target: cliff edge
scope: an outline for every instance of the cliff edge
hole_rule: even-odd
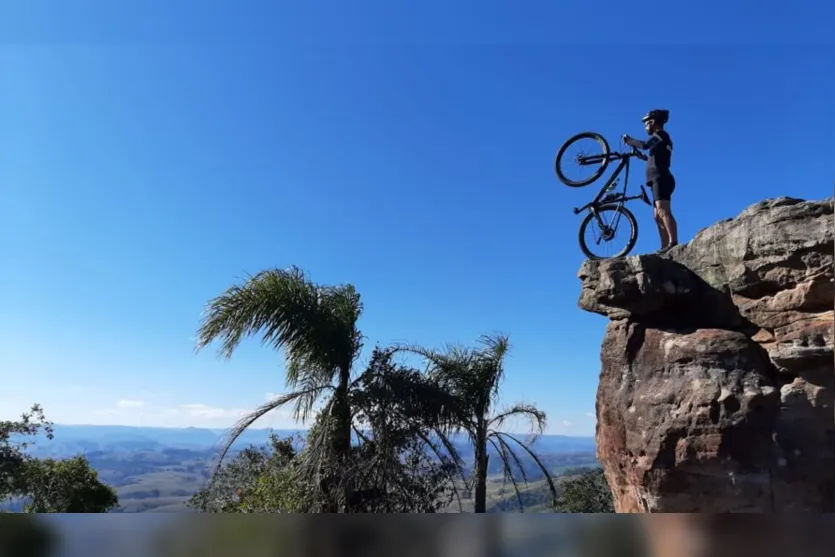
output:
[[[579,307],[610,318],[601,353],[602,368],[596,402],[598,455],[614,495],[616,512],[704,512],[835,512],[835,363],[832,344],[835,291],[833,280],[833,199],[814,201],[778,197],[755,204],[735,218],[722,221],[699,232],[693,240],[662,255],[646,255],[586,262],[578,273],[583,285]]]

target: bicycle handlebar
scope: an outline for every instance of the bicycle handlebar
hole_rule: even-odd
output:
[[[642,160],[645,161],[649,158],[642,153],[638,148],[631,144],[627,144],[631,148],[631,152],[627,154],[626,152],[622,154],[628,156],[633,156]],[[624,139],[628,136],[624,135],[623,137]],[[622,140],[622,143],[626,143],[626,142]]]

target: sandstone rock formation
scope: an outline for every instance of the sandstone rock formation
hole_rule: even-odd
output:
[[[755,204],[736,217],[702,230],[693,240],[664,254],[585,262],[578,276],[582,281],[581,308],[611,318],[601,351],[602,367],[597,398],[597,453],[614,494],[616,512],[835,512],[835,363],[833,352],[833,310],[835,303],[833,276],[833,199],[815,202],[781,197]]]

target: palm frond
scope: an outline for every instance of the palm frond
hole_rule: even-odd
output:
[[[517,482],[512,473],[512,466],[507,456],[505,446],[497,444],[493,438],[488,438],[488,442],[492,445],[503,462],[504,478],[504,484],[506,485],[507,480],[509,479],[512,485],[519,505],[520,511],[524,513],[524,506],[519,488]],[[514,458],[516,458],[514,453]]]
[[[479,352],[483,355],[498,360],[502,360],[508,354],[510,349],[509,338],[506,334],[496,334],[492,335],[481,335],[477,341],[484,347]]]
[[[362,308],[359,295],[352,285],[324,287],[314,283],[298,268],[292,267],[286,270],[274,269],[261,272],[251,277],[242,285],[235,285],[209,302],[199,328],[197,350],[201,350],[216,340],[221,340],[219,354],[229,359],[243,338],[262,333],[262,343],[277,349],[285,348],[292,369],[314,371],[319,375],[333,374],[339,369],[349,369],[360,351],[362,339],[356,327]],[[288,372],[288,384],[292,389],[296,384],[297,376]]]
[[[531,404],[517,403],[511,407],[503,410],[489,420],[490,427],[497,430],[501,428],[507,420],[513,418],[521,416],[529,421],[530,428],[537,436],[543,433],[547,425],[547,414]]]
[[[298,459],[297,477],[306,487],[309,492],[310,503],[321,509],[327,506],[325,499],[335,497],[336,505],[340,504],[340,489],[333,489],[334,486],[324,486],[323,482],[333,478],[332,470],[334,462],[331,447],[330,438],[334,420],[332,413],[335,401],[331,397],[319,413],[315,425],[308,430],[305,446]],[[315,509],[310,512],[319,512]]]
[[[429,374],[453,365],[457,365],[457,360],[460,359],[461,349],[455,346],[449,346],[444,350],[429,349],[418,345],[410,344],[398,344],[389,348],[390,354],[403,353],[409,353],[423,358],[430,365]]]
[[[332,387],[333,375],[331,371],[313,367],[315,363],[306,367],[306,362],[299,359],[290,359],[287,364],[287,383],[304,392],[310,393],[309,395],[300,397],[295,400],[293,412],[293,417],[302,423],[306,422],[313,410],[314,406],[322,391]]]
[[[439,436],[441,442],[447,450],[449,456],[443,454],[425,433],[418,431],[417,434],[420,439],[423,440],[437,458],[442,462],[449,462],[450,457],[456,471],[460,476],[465,489],[467,486],[467,480],[463,468],[463,462],[453,444],[443,435]],[[458,487],[455,484],[455,478],[450,476],[449,480],[460,511],[463,512],[463,506]]]
[[[479,343],[483,346],[476,351],[477,357],[481,371],[481,379],[485,385],[489,387],[491,398],[495,399],[499,396],[499,391],[504,375],[504,361],[510,350],[509,337],[506,335],[499,334],[495,335],[482,335],[479,339]]]
[[[294,314],[288,321],[308,321],[313,319],[318,299],[316,287],[300,269],[293,267],[288,270],[267,270],[250,277],[244,284],[230,287],[226,292],[210,301],[204,313],[199,332],[197,349],[201,350],[219,338],[223,341],[219,352],[229,358],[243,337],[252,335],[274,323],[277,317],[288,318],[285,314],[292,310]],[[270,339],[265,333],[264,340]]]
[[[445,389],[457,396],[463,404],[469,407],[471,413],[482,415],[489,411],[490,404],[497,399],[504,372],[504,360],[509,351],[509,341],[506,335],[482,335],[478,341],[479,346],[474,348],[449,345],[442,350],[428,349],[420,346],[406,345],[398,346],[397,350],[414,354],[423,357],[429,364],[428,375]]]
[[[474,427],[472,418],[478,413],[479,395],[482,389],[482,382],[474,371],[477,363],[476,354],[473,350],[449,344],[443,351],[428,349],[418,346],[408,346],[402,345],[395,347],[397,351],[410,353],[421,357],[427,362],[427,368],[424,375],[429,378],[435,388],[444,393],[455,401],[450,409],[450,416],[455,415],[457,424],[468,430]]]
[[[334,410],[335,406],[334,399],[331,398],[318,416],[318,427],[312,428],[308,431],[307,440],[305,451],[308,463],[312,465],[317,469],[321,469],[331,456],[331,443],[332,429],[336,421],[334,417]]]
[[[306,391],[299,391],[280,396],[264,404],[237,422],[226,435],[219,455],[213,468],[212,475],[214,478],[230,448],[243,433],[248,428],[267,413],[299,398],[309,396],[318,396],[322,390],[331,387],[329,385]]]
[[[352,426],[352,429],[356,434],[358,438],[361,442],[368,443],[372,441],[361,431],[361,430],[354,426]]]
[[[461,414],[458,398],[435,382],[426,379],[417,373],[403,372],[399,373],[389,373],[385,378],[386,389],[400,402],[397,406],[404,420],[417,420],[420,426],[443,431],[454,427],[460,422]]]
[[[523,480],[527,485],[528,481],[528,478],[523,465],[520,460],[516,454],[505,440],[501,436],[494,433],[490,435],[489,439],[493,439],[497,440],[502,447],[512,458],[518,469]]]
[[[513,441],[524,450],[525,450],[538,466],[545,477],[554,500],[558,498],[557,491],[550,472],[545,466],[540,459],[528,446],[512,435],[504,432],[494,432],[494,436],[499,437],[505,437]]]

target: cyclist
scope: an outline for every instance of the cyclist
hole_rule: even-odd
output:
[[[646,142],[624,135],[622,140],[627,144],[648,152],[646,171],[646,184],[652,188],[654,203],[654,215],[661,239],[662,248],[658,252],[664,252],[678,244],[677,224],[671,210],[671,197],[675,187],[675,179],[670,170],[673,144],[669,134],[663,129],[669,118],[669,110],[653,109],[641,119],[650,138]]]

